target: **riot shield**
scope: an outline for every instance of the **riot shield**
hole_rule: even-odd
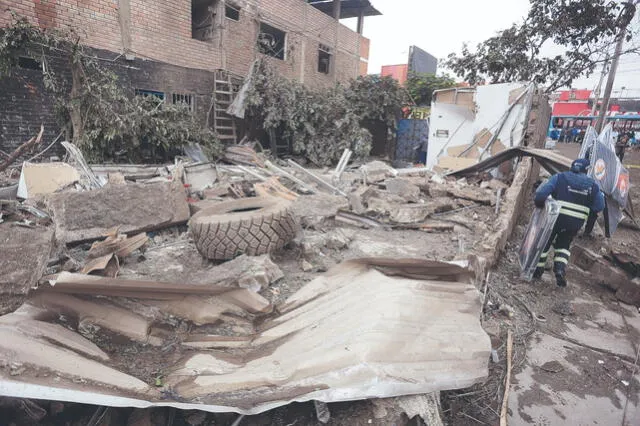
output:
[[[536,208],[533,213],[522,242],[519,253],[519,261],[521,269],[521,275],[524,280],[531,281],[537,265],[547,243],[552,233],[556,222],[560,213],[560,205],[550,197],[546,202],[544,208]]]

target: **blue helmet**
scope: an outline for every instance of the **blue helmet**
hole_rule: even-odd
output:
[[[587,159],[578,159],[574,160],[571,166],[571,171],[575,173],[587,173],[587,170],[590,165],[590,161]]]

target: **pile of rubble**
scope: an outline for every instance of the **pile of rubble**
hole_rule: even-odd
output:
[[[395,170],[381,161],[349,166],[348,150],[336,170],[309,170],[291,160],[277,165],[246,147],[234,147],[227,152],[227,164],[180,162],[167,166],[88,166],[70,143],[71,162],[23,164],[17,184],[2,187],[0,238],[4,252],[0,269],[2,300],[0,323],[0,395],[131,407],[166,406],[215,412],[258,413],[296,401],[315,401],[321,419],[327,420],[322,403],[371,398],[394,398],[393,406],[406,404],[404,397],[467,387],[486,378],[491,345],[479,322],[481,303],[469,257],[486,248],[486,241],[495,230],[507,184],[488,175],[457,180],[420,169]],[[428,408],[417,414],[438,419],[437,393]]]

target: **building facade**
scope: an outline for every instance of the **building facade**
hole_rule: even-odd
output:
[[[187,100],[194,111],[202,115],[208,111],[217,71],[221,70],[239,78],[246,76],[255,58],[266,56],[282,76],[297,80],[313,88],[329,87],[367,73],[370,40],[340,23],[340,19],[358,14],[360,31],[364,15],[380,14],[365,0],[359,1],[354,10],[352,0],[348,2],[351,9],[341,10],[342,1],[320,2],[325,9],[329,3],[333,6],[328,13],[319,6],[303,0],[29,0],[0,0],[0,26],[10,26],[14,14],[27,19],[43,28],[58,29],[73,28],[79,35],[83,44],[91,48],[137,91],[154,93],[169,102]],[[44,122],[48,137],[58,133],[51,115],[52,106],[44,92],[40,70],[26,67],[13,77],[0,80],[0,148],[9,149],[32,136]]]

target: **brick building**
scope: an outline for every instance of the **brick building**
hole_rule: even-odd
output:
[[[367,73],[369,41],[361,35],[364,17],[379,14],[367,0],[83,0],[0,0],[0,26],[10,25],[12,18],[10,10],[44,28],[74,28],[82,38],[83,44],[90,47],[113,68],[123,81],[135,90],[160,96],[167,102],[185,102],[202,118],[209,114],[215,82],[233,77],[241,78],[247,74],[254,59],[265,54],[283,76],[297,80],[313,88],[327,87]],[[7,150],[34,135],[42,122],[46,124],[46,140],[58,133],[52,113],[53,107],[43,88],[41,70],[25,61],[26,66],[13,77],[0,80],[0,149]],[[353,31],[339,22],[341,18],[358,17],[358,31]],[[228,91],[229,86],[218,86],[220,92]]]

